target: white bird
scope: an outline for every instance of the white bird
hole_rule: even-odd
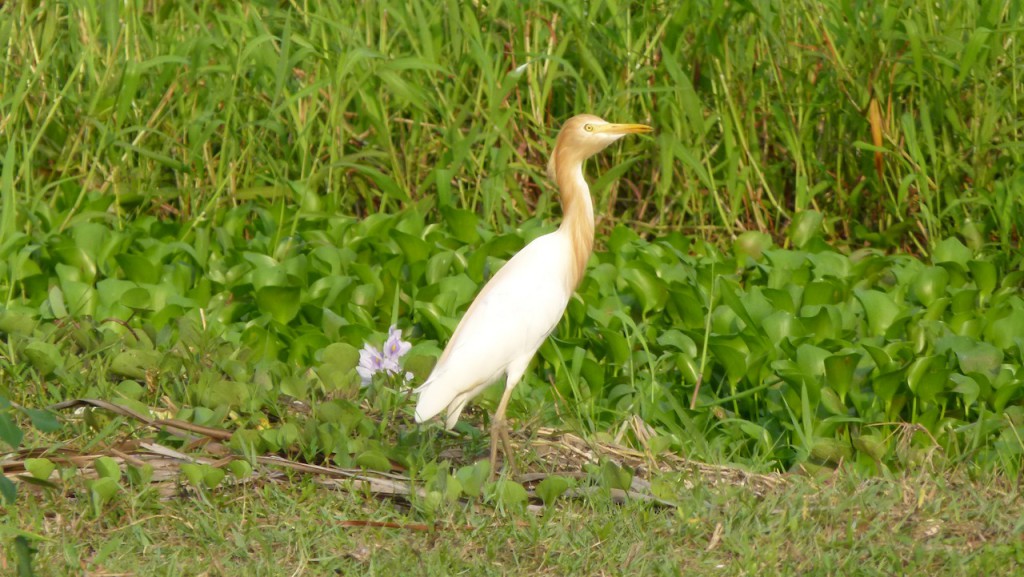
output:
[[[505,460],[510,459],[510,446],[505,418],[506,409],[513,390],[523,376],[532,358],[559,321],[573,292],[581,281],[594,242],[594,216],[592,199],[583,172],[584,161],[627,134],[652,132],[652,127],[640,124],[612,124],[594,115],[582,114],[569,119],[561,128],[547,168],[548,176],[556,182],[563,211],[563,222],[557,230],[534,240],[511,258],[486,284],[463,317],[429,377],[416,391],[419,395],[414,418],[420,424],[446,409],[445,428],[453,429],[466,404],[499,378],[506,376],[505,389],[492,421],[490,458],[492,475],[495,470],[497,439],[501,439]]]

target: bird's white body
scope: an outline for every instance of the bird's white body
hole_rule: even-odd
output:
[[[415,413],[417,422],[426,421],[447,408],[446,428],[454,427],[465,404],[489,385],[505,375],[510,382],[518,382],[537,350],[559,322],[574,288],[567,284],[562,271],[570,265],[569,237],[559,230],[533,240],[502,267],[479,294],[457,328],[442,357],[427,380],[418,390],[420,394]]]
[[[419,396],[415,411],[416,422],[423,422],[446,410],[445,427],[453,428],[468,401],[479,394],[490,384],[505,376],[506,388],[492,421],[491,442],[492,474],[496,453],[496,439],[500,435],[507,454],[509,442],[505,424],[505,413],[512,391],[521,379],[535,353],[557,325],[583,273],[593,245],[594,225],[593,203],[583,173],[583,161],[626,134],[650,132],[650,126],[634,124],[611,124],[595,116],[577,115],[566,122],[559,134],[547,170],[559,189],[564,219],[558,230],[535,239],[509,260],[485,286],[472,303],[425,383],[417,389]]]

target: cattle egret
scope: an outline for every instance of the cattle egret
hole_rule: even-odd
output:
[[[492,475],[495,470],[498,438],[507,462],[511,455],[505,413],[512,392],[523,376],[533,356],[558,323],[573,292],[581,280],[594,242],[594,217],[592,200],[583,172],[584,161],[627,134],[652,132],[652,127],[640,124],[614,124],[587,113],[568,119],[559,133],[547,169],[548,175],[558,186],[564,220],[557,230],[534,240],[516,254],[486,283],[460,322],[429,377],[416,391],[419,395],[415,411],[415,422],[423,422],[446,410],[445,428],[453,428],[466,404],[499,378],[506,376],[505,389],[492,421],[490,455]]]

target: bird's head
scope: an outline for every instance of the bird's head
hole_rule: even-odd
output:
[[[607,147],[609,145],[627,134],[648,133],[653,130],[650,126],[639,124],[622,124],[610,123],[596,116],[588,114],[581,114],[568,119],[560,130],[548,166],[548,176],[554,180],[558,171],[570,164],[578,164]]]

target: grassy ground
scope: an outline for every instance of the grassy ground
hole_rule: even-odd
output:
[[[1016,575],[1024,566],[1024,542],[1016,489],[997,482],[969,481],[958,474],[938,475],[922,473],[895,479],[858,479],[844,475],[819,480],[790,475],[785,484],[758,497],[744,485],[706,485],[696,476],[677,508],[663,508],[640,502],[618,505],[600,497],[560,501],[557,506],[539,511],[499,510],[473,503],[447,505],[429,517],[406,503],[323,489],[307,478],[284,482],[255,481],[198,496],[194,493],[161,500],[156,492],[127,490],[97,519],[85,501],[51,493],[26,495],[14,511],[24,529],[44,537],[36,542],[38,575],[298,575],[302,574],[507,575],[895,575]]]

